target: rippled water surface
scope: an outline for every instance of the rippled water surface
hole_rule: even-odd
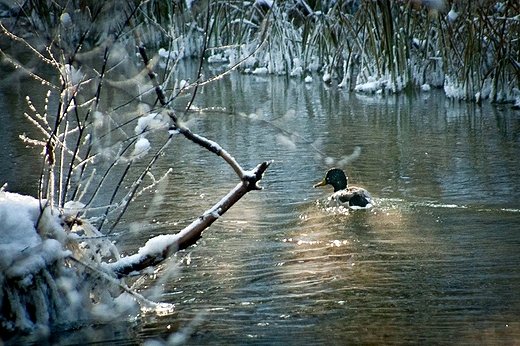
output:
[[[309,84],[277,77],[254,77],[234,74],[204,88],[194,103],[204,111],[187,116],[184,120],[193,131],[217,141],[247,169],[265,160],[274,160],[262,181],[265,190],[251,192],[206,231],[197,245],[177,254],[158,270],[156,276],[143,279],[142,293],[161,301],[176,303],[176,313],[166,316],[144,316],[139,322],[105,327],[102,339],[130,343],[151,339],[192,344],[520,344],[520,113],[505,106],[478,106],[446,100],[440,91],[403,96],[356,95],[315,81]],[[178,136],[158,164],[173,169],[167,181],[133,207],[117,231],[118,245],[129,254],[136,251],[149,236],[177,231],[225,195],[239,181],[225,162]],[[346,169],[351,184],[365,187],[377,198],[373,208],[365,210],[326,209],[324,202],[331,188],[312,188],[334,164]],[[63,336],[64,340],[80,338],[84,330]],[[361,147],[358,158],[348,156]]]

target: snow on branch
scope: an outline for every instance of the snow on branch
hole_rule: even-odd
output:
[[[193,244],[200,238],[202,232],[221,216],[248,192],[252,190],[260,189],[258,183],[262,178],[263,174],[271,163],[266,161],[257,166],[251,171],[247,173],[240,183],[215,205],[209,209],[201,216],[195,219],[192,223],[177,234],[161,235],[152,238],[135,254],[121,259],[114,263],[105,264],[104,267],[114,272],[116,276],[121,277],[160,263],[177,251],[184,249]]]
[[[169,110],[168,115],[173,122],[170,128],[170,137],[177,133],[181,134],[186,138],[194,143],[223,158],[226,163],[236,172],[241,181],[229,193],[216,204],[202,215],[197,218],[188,226],[176,234],[159,235],[148,240],[144,246],[140,248],[136,254],[122,258],[113,263],[106,263],[102,266],[114,273],[119,278],[142,270],[160,263],[177,251],[184,249],[193,244],[201,237],[202,232],[223,214],[249,191],[262,189],[258,184],[271,162],[265,161],[257,165],[252,171],[245,171],[235,159],[217,143],[204,137],[194,133],[182,124],[173,112]],[[167,102],[163,89],[158,82],[154,71],[143,45],[138,45],[139,52],[155,89],[158,99],[162,106],[167,107]]]

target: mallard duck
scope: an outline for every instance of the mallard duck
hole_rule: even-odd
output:
[[[365,207],[372,202],[372,198],[369,192],[363,188],[352,186],[348,188],[348,179],[343,170],[336,168],[328,170],[324,179],[324,180],[314,185],[314,188],[327,185],[332,185],[334,189],[334,193],[329,198],[329,200],[334,201],[338,204],[347,204],[350,206],[354,206]]]

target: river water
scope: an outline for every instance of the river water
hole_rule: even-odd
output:
[[[520,344],[520,113],[507,106],[477,105],[446,100],[441,91],[419,92],[409,96],[352,94],[322,83],[317,76],[312,83],[278,77],[231,74],[201,89],[194,104],[202,110],[183,117],[190,129],[219,143],[247,169],[265,160],[273,160],[261,183],[265,190],[251,192],[205,232],[197,245],[177,254],[161,266],[153,277],[143,277],[140,292],[157,300],[176,304],[173,316],[144,316],[136,322],[121,321],[52,336],[57,343],[79,342],[87,335],[95,341],[130,344],[152,339],[187,344],[467,344]],[[135,203],[113,235],[123,253],[134,253],[150,236],[178,231],[224,196],[239,181],[224,161],[178,135],[158,163],[159,169],[173,168],[167,180]],[[330,187],[312,188],[332,165],[345,169],[350,184],[364,186],[375,198],[375,206],[366,210],[327,209],[324,201],[332,191]],[[12,177],[11,167],[2,169],[2,176]],[[9,186],[24,185],[12,178]],[[14,157],[16,165],[30,170]]]

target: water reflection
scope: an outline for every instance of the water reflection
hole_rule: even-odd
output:
[[[249,194],[206,232],[198,245],[176,255],[161,267],[156,277],[143,280],[142,292],[177,305],[175,315],[143,318],[129,337],[167,339],[173,337],[187,344],[348,344],[485,344],[518,343],[520,339],[520,246],[518,225],[520,220],[520,116],[506,107],[476,106],[448,101],[438,92],[405,96],[354,95],[314,82],[309,85],[279,78],[232,75],[203,88],[195,103],[202,111],[184,116],[191,129],[219,142],[247,168],[265,160],[274,160],[262,183],[266,190]],[[149,236],[179,230],[236,185],[236,176],[222,161],[178,136],[159,164],[173,171],[166,182],[134,204],[119,227],[116,240],[123,251],[134,252]],[[337,164],[359,146],[361,150],[359,157],[344,167],[352,184],[364,186],[378,199],[373,209],[340,211],[326,209],[321,202],[329,192],[312,188],[331,165]]]

